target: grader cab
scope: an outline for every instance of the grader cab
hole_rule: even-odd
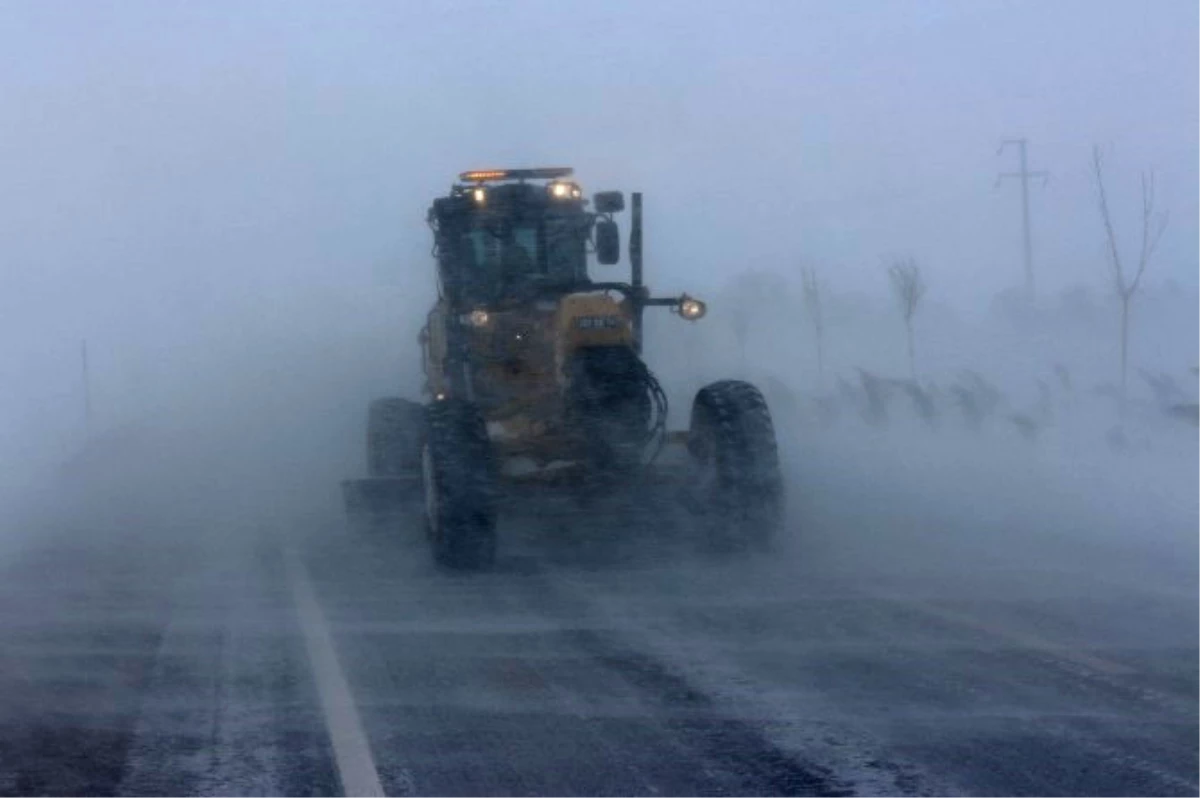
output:
[[[370,511],[406,496],[423,499],[425,524],[437,563],[452,568],[479,569],[491,566],[497,551],[497,515],[504,492],[530,486],[559,491],[620,490],[663,476],[658,456],[667,447],[686,446],[682,465],[669,476],[700,529],[716,525],[736,537],[764,541],[783,521],[783,489],[772,419],[761,393],[749,383],[729,380],[712,383],[696,393],[687,432],[667,430],[668,396],[641,357],[645,309],[664,306],[691,323],[705,316],[705,304],[689,296],[651,297],[643,282],[641,194],[631,195],[630,281],[593,281],[588,268],[589,255],[603,267],[620,261],[620,235],[615,216],[626,209],[621,192],[599,192],[588,202],[569,168],[464,171],[446,196],[435,199],[428,213],[438,271],[438,297],[419,336],[424,366],[423,402],[391,397],[374,401],[368,409],[367,452],[369,478],[342,484],[349,511]]]

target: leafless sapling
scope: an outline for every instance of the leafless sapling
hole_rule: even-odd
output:
[[[1141,243],[1132,276],[1128,274],[1118,246],[1104,181],[1104,161],[1101,149],[1098,145],[1093,148],[1093,167],[1099,208],[1104,228],[1110,269],[1116,295],[1120,303],[1120,403],[1123,414],[1127,400],[1127,373],[1130,307],[1132,298],[1138,290],[1147,266],[1167,226],[1168,214],[1156,209],[1155,178],[1153,171],[1143,172],[1141,177],[1142,197]]]
[[[896,258],[888,268],[888,272],[892,288],[898,302],[905,325],[911,378],[916,379],[915,349],[913,320],[926,290],[926,285],[922,277],[920,267],[912,257]]]

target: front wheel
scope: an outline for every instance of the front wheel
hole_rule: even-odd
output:
[[[496,551],[496,516],[494,502],[494,467],[491,446],[483,416],[475,405],[459,400],[450,399],[433,403],[428,409],[427,435],[420,455],[427,529],[435,561],[441,566],[458,570],[486,570],[494,564]]]
[[[711,383],[699,391],[693,402],[688,445],[692,468],[691,504],[718,537],[738,547],[749,545],[764,547],[770,543],[784,525],[785,498],[775,433],[769,409],[760,391],[749,383],[733,380]]]

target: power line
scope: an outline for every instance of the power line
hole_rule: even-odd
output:
[[[1021,184],[1023,235],[1023,246],[1026,294],[1031,303],[1035,297],[1035,284],[1032,261],[1032,249],[1028,185],[1030,178],[1042,177],[1044,186],[1049,176],[1047,171],[1029,171],[1027,159],[1027,140],[1023,138],[1017,139],[1005,139],[997,150],[997,155],[1001,154],[1008,145],[1014,144],[1018,146],[1020,171],[1000,173],[997,178],[997,187],[1006,178],[1020,178]]]

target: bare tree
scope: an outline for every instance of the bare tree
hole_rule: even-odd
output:
[[[912,378],[916,380],[915,352],[913,319],[927,288],[921,275],[920,268],[913,257],[895,258],[888,269],[889,276],[893,290],[899,304],[906,328],[910,371]]]
[[[814,326],[819,381],[823,383],[823,323],[822,300],[819,280],[815,269],[811,267],[802,267],[802,288],[804,305]]]
[[[1103,175],[1104,163],[1101,148],[1097,144],[1093,149],[1093,164],[1099,208],[1104,226],[1111,273],[1114,281],[1114,289],[1121,304],[1120,339],[1120,400],[1122,411],[1125,407],[1127,395],[1127,371],[1129,328],[1129,316],[1131,301],[1138,289],[1148,263],[1156,248],[1167,226],[1168,214],[1155,209],[1155,177],[1153,171],[1141,175],[1142,197],[1142,229],[1141,244],[1132,278],[1128,277],[1118,246],[1107,198]]]

